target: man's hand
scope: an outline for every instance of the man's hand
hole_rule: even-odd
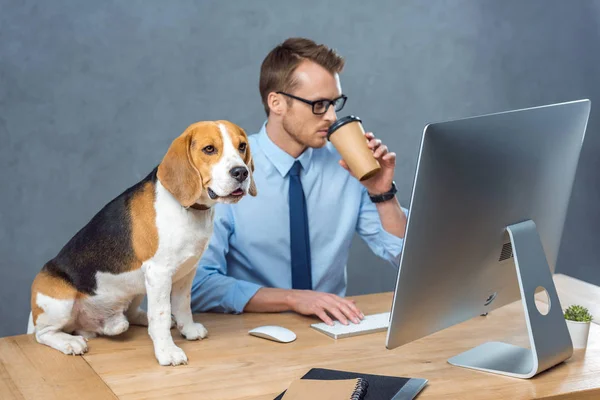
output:
[[[332,316],[343,324],[348,326],[348,320],[358,324],[364,317],[362,313],[356,306],[353,300],[345,299],[336,295],[332,294],[307,290],[291,290],[288,296],[291,309],[299,314],[308,315],[316,315],[328,325],[333,325]]]
[[[380,139],[376,139],[372,132],[368,132],[364,135],[368,141],[368,146],[373,152],[374,157],[376,158],[381,166],[381,170],[377,174],[361,183],[365,186],[369,193],[375,195],[387,192],[391,188],[394,174],[396,159],[396,154],[392,152],[389,152],[387,146],[383,144]],[[340,160],[340,165],[347,170],[356,178],[349,169],[345,161]]]
[[[333,325],[331,315],[345,325],[347,325],[349,320],[355,323],[359,323],[364,317],[363,313],[357,308],[353,301],[331,294],[309,290],[301,290],[273,288],[261,287],[248,302],[243,310],[246,312],[272,312],[293,311],[305,315],[316,315],[329,325]]]

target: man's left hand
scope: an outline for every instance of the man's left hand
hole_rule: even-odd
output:
[[[376,158],[381,166],[381,170],[374,176],[366,180],[361,182],[366,188],[370,194],[376,195],[389,191],[392,185],[394,174],[396,159],[396,154],[393,152],[389,152],[387,146],[383,144],[380,139],[376,139],[372,132],[368,132],[364,135],[368,141],[368,146],[373,152],[374,157]],[[344,160],[340,160],[340,165],[344,168],[349,171],[352,176],[356,178],[356,177],[349,169]]]

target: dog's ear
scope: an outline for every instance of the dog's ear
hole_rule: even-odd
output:
[[[253,176],[254,170],[255,170],[253,158],[251,152],[250,145],[251,144],[247,143],[245,156],[244,161],[250,171],[249,176],[250,180],[249,193],[252,197],[257,195],[257,190]],[[241,128],[239,128],[243,133],[247,138],[245,131]]]
[[[257,190],[255,182],[253,177],[254,167],[254,163],[252,158],[251,155],[249,161],[247,164],[250,169],[250,179],[249,194],[252,196],[257,196]]]
[[[158,168],[157,174],[158,178],[162,184],[180,203],[183,207],[188,207],[194,204],[201,195],[203,189],[202,182],[202,178],[198,170],[192,161],[191,152],[193,144],[191,131],[186,131],[173,141]]]

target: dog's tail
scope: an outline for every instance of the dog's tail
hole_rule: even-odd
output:
[[[29,317],[28,325],[27,330],[27,334],[31,334],[34,333],[35,329],[33,322],[33,319],[32,312],[30,312]]]

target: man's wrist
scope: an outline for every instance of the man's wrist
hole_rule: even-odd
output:
[[[294,291],[293,289],[289,289],[285,291],[284,298],[285,303],[288,309],[293,310],[295,306],[295,300]]]
[[[397,189],[394,181],[392,181],[391,186],[388,191],[381,193],[373,193],[369,191],[368,192],[370,198],[373,203],[379,203],[391,200],[391,199],[395,198],[396,192],[397,194]]]

